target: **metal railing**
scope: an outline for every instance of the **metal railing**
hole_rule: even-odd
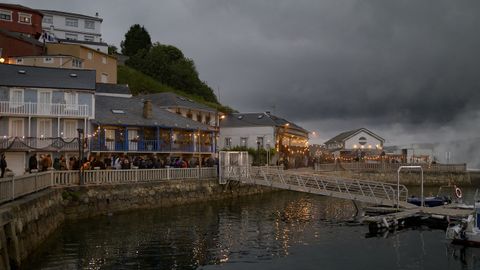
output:
[[[0,149],[21,150],[28,151],[34,149],[39,150],[52,151],[56,151],[60,150],[65,151],[78,151],[78,138],[59,138],[61,137],[52,138],[22,137],[6,138],[0,138]]]
[[[359,180],[312,174],[285,171],[281,168],[269,167],[249,167],[247,173],[242,173],[242,168],[233,166],[228,167],[222,169],[226,175],[222,175],[225,179],[273,187],[334,197],[353,200],[381,205],[391,206],[412,207],[406,202],[408,197],[408,189],[403,185],[390,184],[381,182]]]
[[[86,185],[97,185],[120,184],[140,182],[150,182],[170,180],[195,179],[199,180],[217,178],[217,171],[216,167],[198,167],[196,168],[176,168],[154,169],[109,170],[90,170],[81,172]],[[19,177],[4,178],[0,180],[0,203],[11,201],[22,196],[34,193],[50,187],[61,187],[76,186],[80,183],[79,179],[80,173],[77,171],[47,171],[49,172],[34,173]]]
[[[424,172],[466,172],[466,164],[435,164],[401,163],[366,163],[360,162],[344,163],[343,162],[339,163],[315,164],[315,171],[345,171],[368,172],[395,172],[402,166],[421,166]]]
[[[4,101],[0,101],[0,113],[3,114],[15,115],[36,116],[50,116],[73,117],[79,117],[83,118],[91,116],[89,105],[81,104],[72,104],[50,103],[17,102]]]

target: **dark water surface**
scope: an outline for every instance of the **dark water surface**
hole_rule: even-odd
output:
[[[480,269],[480,249],[453,246],[444,239],[444,231],[425,228],[408,229],[382,236],[367,237],[368,227],[349,223],[355,211],[352,203],[348,201],[291,192],[278,192],[269,194],[245,197],[233,200],[203,203],[165,209],[145,210],[95,218],[66,224],[53,235],[25,265],[25,269],[253,269],[443,269]],[[473,198],[473,190],[466,190],[467,197]]]

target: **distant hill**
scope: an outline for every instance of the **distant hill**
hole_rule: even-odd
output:
[[[119,84],[128,84],[129,87],[133,95],[146,94],[164,92],[173,92],[177,94],[181,95],[218,110],[227,113],[235,111],[231,108],[218,103],[206,101],[203,97],[201,97],[183,92],[169,86],[163,84],[159,82],[153,78],[139,71],[127,66],[123,65],[119,65],[117,71],[117,78]]]

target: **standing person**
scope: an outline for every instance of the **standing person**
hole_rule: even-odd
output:
[[[56,170],[60,170],[61,168],[60,160],[59,158],[55,158],[53,164],[53,168]]]
[[[48,158],[46,155],[42,155],[41,162],[41,170],[42,172],[47,171],[49,167],[49,163]]]
[[[6,156],[2,153],[1,155],[0,162],[1,175],[0,178],[3,178],[7,167],[7,163],[5,157]]]
[[[64,155],[61,155],[60,160],[60,170],[67,170],[67,166],[66,159]]]
[[[34,153],[29,159],[29,172],[32,173],[32,170],[38,170],[38,163],[36,153]]]
[[[47,163],[48,165],[47,170],[53,166],[53,162],[50,154],[48,154],[47,157]]]

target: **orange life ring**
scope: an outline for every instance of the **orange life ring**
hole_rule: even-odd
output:
[[[461,199],[463,195],[462,192],[460,188],[456,187],[455,189],[455,193],[456,197],[460,199],[460,197]]]

